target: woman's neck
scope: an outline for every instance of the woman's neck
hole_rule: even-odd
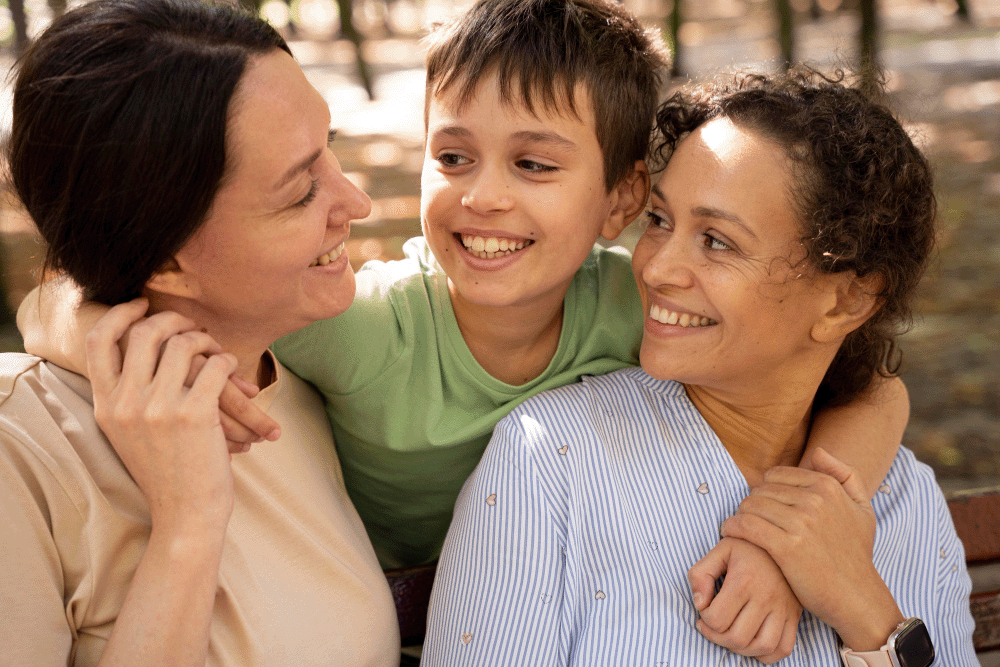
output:
[[[200,324],[203,331],[211,336],[221,347],[221,351],[234,355],[237,359],[237,368],[234,374],[242,379],[263,389],[274,380],[274,368],[266,350],[274,340],[262,335],[261,328],[241,325],[236,327],[226,326],[184,299],[166,299],[161,295],[150,294],[150,305],[149,314],[166,310],[172,310]]]
[[[705,387],[685,385],[687,395],[720,440],[752,488],[761,483],[765,472],[775,466],[797,466],[804,450],[810,424],[812,398],[762,404],[755,404],[722,396]]]

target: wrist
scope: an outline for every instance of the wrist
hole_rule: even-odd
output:
[[[934,662],[935,650],[929,633],[920,618],[907,618],[897,626],[878,650],[872,651],[857,651],[845,646],[841,650],[841,656],[844,667],[928,667]]]
[[[891,593],[880,578],[872,587],[860,587],[858,591],[872,591],[870,595],[861,594],[848,596],[854,603],[842,619],[832,619],[829,623],[837,632],[845,646],[857,651],[874,651],[883,646],[890,635],[905,618]]]

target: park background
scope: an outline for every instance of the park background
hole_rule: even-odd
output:
[[[935,469],[945,490],[1000,485],[1000,164],[1000,0],[866,0],[875,7],[877,55],[886,69],[892,100],[915,140],[926,150],[934,166],[940,214],[940,241],[934,261],[919,291],[913,328],[903,337],[904,375],[913,408],[904,443]],[[334,149],[346,174],[373,197],[373,214],[354,225],[348,247],[355,270],[366,260],[399,258],[404,240],[419,233],[419,175],[422,163],[423,54],[419,40],[427,26],[465,9],[466,0],[353,0],[339,0],[353,15],[347,24],[335,0],[271,0],[258,9],[282,31],[311,82],[323,94],[341,123]],[[736,67],[776,70],[791,46],[793,59],[823,66],[852,65],[858,60],[864,0],[681,0],[676,15],[674,0],[625,0],[629,8],[669,38],[675,25],[679,69],[670,86]],[[0,350],[23,349],[11,313],[36,280],[38,263],[44,252],[31,223],[10,191],[4,165],[0,187],[0,298]],[[64,9],[63,0],[0,0],[0,68],[7,73],[20,46]],[[0,137],[10,128],[10,79],[0,84]],[[631,248],[640,231],[636,222],[617,242]],[[23,8],[25,19],[20,41],[12,16]]]

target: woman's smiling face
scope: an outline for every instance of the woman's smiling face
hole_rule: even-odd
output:
[[[641,367],[654,377],[726,390],[755,386],[767,391],[772,382],[787,381],[798,352],[813,346],[810,329],[831,302],[826,281],[805,266],[800,227],[789,194],[795,186],[787,156],[778,145],[721,117],[705,123],[681,141],[653,190],[648,226],[636,247],[632,265],[646,315],[640,356]]]
[[[328,106],[287,52],[275,50],[250,62],[232,102],[227,141],[229,172],[213,203],[209,218],[176,256],[177,264],[195,289],[190,293],[201,312],[191,315],[215,332],[230,330],[271,341],[319,319],[337,316],[351,304],[354,294],[354,276],[342,245],[349,235],[351,221],[368,216],[371,200],[345,177],[327,144],[331,120]]]

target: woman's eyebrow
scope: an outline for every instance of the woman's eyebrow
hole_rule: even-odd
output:
[[[691,209],[692,216],[700,218],[708,218],[725,220],[734,223],[756,240],[760,239],[743,220],[737,215],[717,208],[702,206],[696,206]],[[661,200],[666,201],[666,197],[658,185],[653,185],[651,189],[654,195]]]
[[[737,215],[717,208],[702,206],[697,206],[692,208],[691,212],[694,217],[718,219],[728,221],[735,224],[756,240],[759,240],[757,236],[745,222]]]
[[[309,169],[312,164],[318,160],[325,148],[321,148],[316,150],[306,158],[293,166],[278,181],[274,188],[276,191],[281,189],[295,178],[299,174]]]

